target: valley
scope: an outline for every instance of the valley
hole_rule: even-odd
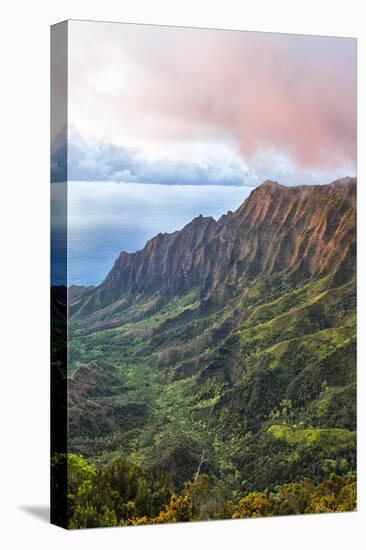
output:
[[[70,287],[69,292],[68,416],[69,453],[82,455],[99,467],[123,456],[148,472],[167,473],[174,492],[180,492],[188,480],[192,480],[204,451],[206,458],[200,471],[216,484],[224,483],[228,498],[235,500],[251,491],[274,491],[278,485],[308,478],[318,484],[331,475],[348,476],[356,467],[356,178],[346,178],[324,186],[285,187],[270,181],[255,189],[239,209],[216,220],[200,216],[178,232],[157,235],[140,251],[129,254],[122,252],[104,282],[97,287]]]

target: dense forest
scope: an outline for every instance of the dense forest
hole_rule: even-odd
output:
[[[269,181],[255,190],[237,211],[225,215],[217,221],[199,216],[180,231],[152,238],[141,251],[132,254],[122,253],[104,282],[98,288],[69,287],[68,292],[69,316],[67,387],[68,457],[62,453],[53,455],[54,488],[59,491],[57,470],[68,467],[68,527],[73,528],[355,510],[356,498],[356,180],[347,178],[328,185],[287,188]]]
[[[259,517],[281,515],[354,511],[356,506],[356,478],[351,473],[342,477],[332,474],[322,482],[315,484],[309,479],[278,485],[271,491],[252,491],[233,501],[223,482],[213,482],[207,474],[200,474],[184,483],[180,492],[174,492],[171,476],[163,472],[146,473],[138,466],[122,458],[117,458],[99,468],[79,455],[55,455],[53,462],[53,468],[64,468],[63,462],[67,461],[68,473],[68,524],[70,528],[88,528],[104,526],[158,524],[204,520]],[[56,485],[55,492],[60,491]]]

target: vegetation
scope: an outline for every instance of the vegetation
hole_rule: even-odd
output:
[[[68,460],[69,483],[68,494],[71,527],[106,525],[155,523],[207,519],[350,510],[355,508],[356,434],[356,283],[354,274],[353,235],[352,230],[332,245],[346,246],[342,265],[338,251],[334,263],[327,255],[328,269],[312,273],[300,268],[278,270],[287,248],[272,247],[269,256],[278,271],[255,271],[266,249],[258,257],[247,257],[248,264],[237,262],[233,276],[221,281],[225,255],[211,267],[219,284],[211,289],[209,276],[201,286],[195,278],[187,290],[185,275],[181,273],[169,279],[176,258],[164,257],[164,275],[171,284],[171,292],[162,292],[148,286],[158,279],[143,276],[148,292],[127,291],[113,303],[115,288],[101,285],[85,304],[71,304],[68,350],[68,459],[62,455],[57,460]],[[340,228],[352,227],[352,212],[344,214],[342,203],[339,218],[347,214],[351,221],[340,223]],[[115,277],[121,277],[130,264],[117,265]],[[201,224],[210,228],[213,222],[199,221],[188,230],[192,232]],[[253,229],[251,244],[257,246],[259,237]],[[160,257],[144,263],[151,268]],[[328,220],[325,216],[324,229],[326,235]],[[177,281],[184,286],[176,290]],[[229,260],[227,269],[234,269]]]
[[[204,448],[208,456],[201,473],[209,476],[214,486],[225,485],[225,502],[237,502],[245,494],[276,491],[277,486],[302,481],[306,476],[315,486],[333,474],[344,477],[356,469],[356,438],[355,329],[352,305],[345,320],[334,305],[326,317],[326,329],[316,315],[304,323],[305,311],[327,297],[329,281],[308,284],[287,292],[284,297],[263,303],[263,298],[250,297],[250,308],[242,296],[213,311],[197,304],[196,295],[192,293],[180,300],[165,301],[162,305],[163,315],[155,312],[134,323],[130,322],[107,329],[85,332],[81,323],[73,323],[72,328],[69,391],[69,443],[71,452],[88,458],[101,469],[121,453],[145,472],[160,471],[169,477],[170,493],[147,512],[130,510],[123,515],[117,514],[115,522],[131,522],[135,512],[137,518],[169,517],[163,512],[173,494],[183,498],[184,483],[192,477]],[[82,513],[95,514],[95,522],[106,523],[103,505],[88,500],[88,513],[80,502],[77,523],[93,521],[81,517]],[[332,293],[333,298],[344,302],[343,292]],[[221,510],[222,517],[228,517],[226,504]],[[208,512],[209,517],[220,517],[214,512]],[[179,508],[183,501],[179,500],[173,505]],[[347,283],[344,288],[348,296],[350,287]],[[271,290],[276,294],[274,282]]]
[[[277,486],[273,491],[249,492],[234,501],[230,499],[223,483],[216,483],[206,474],[195,476],[194,480],[185,482],[180,493],[174,492],[170,476],[162,473],[152,472],[148,473],[129,461],[122,458],[117,458],[102,466],[98,467],[80,455],[68,454],[55,457],[53,466],[61,468],[63,461],[67,461],[68,483],[67,499],[69,516],[68,527],[73,529],[103,526],[156,524],[216,519],[243,518],[294,514],[353,511],[356,506],[356,479],[352,473],[342,477],[332,474],[324,481],[315,485],[308,479]]]

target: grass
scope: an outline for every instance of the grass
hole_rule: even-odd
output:
[[[354,444],[356,439],[356,433],[348,430],[339,428],[313,428],[301,429],[285,425],[273,425],[266,430],[276,439],[283,439],[288,443],[294,445],[302,445],[310,447],[319,446],[325,451],[330,453],[347,448]]]
[[[261,355],[269,359],[268,368],[275,369],[285,362],[297,362],[301,356],[301,361],[305,364],[314,361],[320,361],[330,354],[336,349],[347,345],[356,338],[355,327],[349,326],[343,326],[335,328],[321,330],[313,334],[303,336],[283,341],[268,348]]]
[[[355,292],[354,281],[335,289],[324,290],[324,279],[321,286],[320,282],[306,285],[305,289],[293,291],[290,296],[285,296],[280,299],[257,307],[245,321],[239,331],[242,353],[247,356],[268,349],[276,354],[276,351],[283,352],[288,347],[284,344],[276,349],[277,344],[316,333],[322,334],[327,339],[326,329],[336,329],[343,326],[353,327],[355,323]],[[337,345],[337,333],[334,333],[335,338],[331,340],[331,344]],[[351,327],[350,336],[353,329]]]

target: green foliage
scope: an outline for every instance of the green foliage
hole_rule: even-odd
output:
[[[222,481],[215,481],[206,474],[201,474],[193,481],[185,482],[184,486],[183,493],[190,498],[191,506],[191,514],[193,520],[226,519],[232,517],[233,509],[233,504],[230,499],[230,492]]]
[[[349,511],[356,509],[356,478],[351,474],[342,477],[332,474],[326,479],[315,485],[309,479],[283,484],[275,487],[273,491],[255,491],[239,496],[236,503],[229,498],[229,492],[223,483],[215,480],[206,474],[199,475],[192,481],[186,481],[180,493],[172,491],[169,478],[156,472],[149,474],[138,466],[122,458],[113,460],[101,467],[95,467],[81,456],[69,455],[67,459],[69,471],[68,497],[69,501],[69,528],[75,529],[103,526],[157,524],[228,518],[240,518],[295,514]],[[59,455],[58,460],[63,460],[67,457]]]
[[[233,518],[238,518],[259,517],[277,515],[292,515],[312,513],[319,513],[352,511],[356,509],[356,484],[354,476],[348,476],[343,478],[332,474],[328,479],[316,485],[312,484],[308,478],[298,482],[285,484],[277,487],[275,491],[271,493],[262,493],[254,492],[250,493],[240,500],[233,514]]]
[[[339,429],[335,428],[331,429],[312,428],[306,429],[300,429],[285,425],[272,425],[267,431],[276,438],[283,439],[290,444],[301,445],[312,447],[319,447],[330,454],[335,451],[347,448],[355,442],[355,433],[349,431],[344,429]]]
[[[68,472],[68,481],[67,492],[68,498],[69,528],[85,528],[101,526],[111,526],[130,522],[134,517],[152,516],[159,512],[172,493],[170,479],[166,474],[157,472],[147,474],[137,465],[122,458],[115,459],[98,468],[80,456],[72,454],[67,456]]]
[[[356,427],[356,417],[357,391],[356,384],[355,383],[342,387],[326,387],[324,391],[320,394],[319,399],[316,403],[316,420],[320,423],[324,423],[329,426],[337,426],[355,431]]]
[[[344,478],[356,468],[356,363],[355,280],[336,286],[336,278],[329,276],[309,281],[292,278],[286,273],[275,273],[254,281],[241,280],[236,287],[230,284],[199,298],[198,290],[170,297],[140,295],[122,299],[123,305],[103,312],[91,322],[72,319],[69,355],[70,369],[70,451],[87,456],[95,475],[90,482],[94,490],[88,491],[79,468],[80,494],[77,500],[72,489],[70,505],[75,526],[157,523],[188,516],[190,520],[306,512],[310,509],[320,511],[351,509],[355,501],[355,485],[345,483],[338,493],[324,494],[313,488],[334,474]],[[81,367],[94,361],[101,367],[98,381],[78,379]],[[203,448],[208,452],[196,484],[192,482]]]

